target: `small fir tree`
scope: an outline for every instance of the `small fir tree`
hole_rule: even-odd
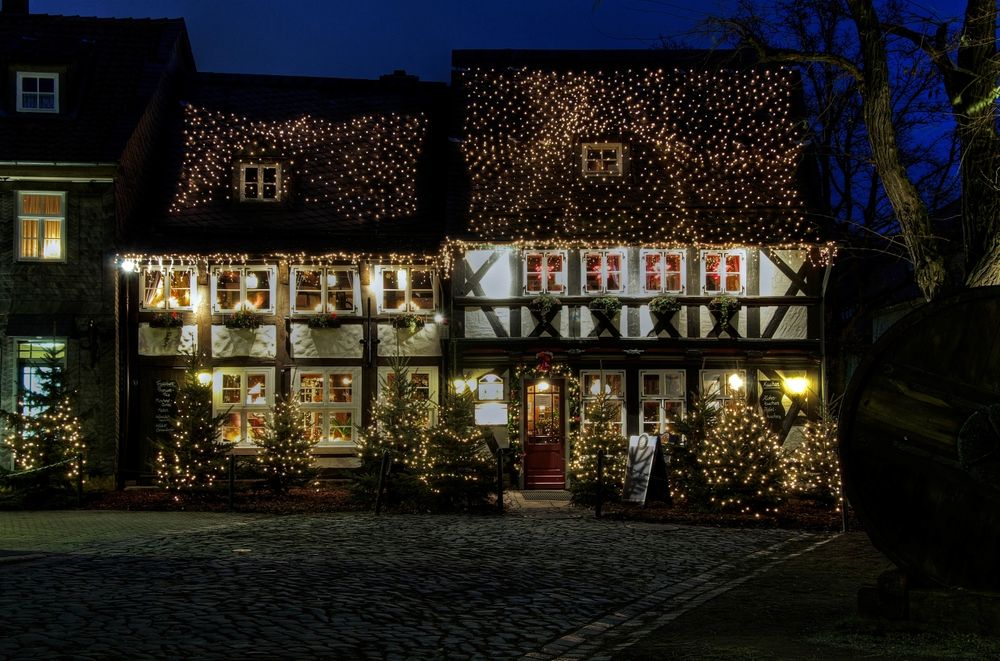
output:
[[[256,461],[272,491],[277,494],[286,494],[290,486],[304,483],[312,477],[314,460],[311,453],[314,443],[309,437],[310,428],[306,416],[295,397],[287,400],[279,399],[267,417],[262,435],[254,441],[259,447]]]
[[[3,446],[12,454],[17,471],[28,471],[67,462],[64,467],[52,471],[42,470],[30,477],[26,484],[30,488],[69,487],[78,476],[78,463],[72,460],[86,451],[86,445],[82,434],[80,418],[75,414],[76,392],[68,386],[63,365],[63,347],[48,347],[44,356],[44,364],[37,370],[38,386],[36,390],[27,392],[19,402],[17,410],[3,413],[6,429]]]
[[[494,461],[484,438],[483,430],[475,425],[474,402],[472,393],[457,394],[452,392],[445,396],[438,410],[437,424],[424,432],[421,456],[426,457],[420,472],[420,478],[427,490],[428,505],[435,510],[473,509],[486,505],[490,493],[494,491]]]
[[[675,425],[681,440],[670,445],[669,480],[671,502],[676,505],[691,505],[699,507],[707,506],[709,502],[709,493],[704,474],[699,463],[699,458],[705,445],[709,432],[717,423],[720,407],[716,391],[700,394],[692,393],[691,398],[693,405]]]
[[[221,429],[228,411],[215,415],[212,410],[212,384],[201,384],[198,378],[198,363],[193,359],[178,389],[173,418],[173,434],[161,444],[157,456],[157,481],[163,488],[176,493],[200,487],[211,487],[219,475],[224,471],[226,458],[232,446],[221,439]]]
[[[789,492],[804,497],[835,505],[839,508],[841,480],[836,419],[825,413],[817,420],[809,420],[802,429],[803,442],[782,456],[786,474],[786,486]]]
[[[704,447],[697,458],[710,493],[709,500],[712,505],[725,509],[756,515],[775,512],[781,498],[784,479],[778,437],[770,428],[761,413],[741,398],[726,403],[721,412],[715,425],[709,429]]]
[[[572,481],[570,486],[573,502],[582,505],[594,505],[599,495],[606,501],[615,500],[621,497],[627,463],[627,443],[621,432],[620,419],[620,404],[602,391],[597,397],[586,402],[586,417],[578,442],[574,444],[571,466]],[[597,470],[598,454],[600,450],[604,450],[604,466],[602,480],[598,481]]]
[[[391,371],[380,384],[380,390],[373,403],[371,424],[359,435],[358,444],[361,468],[354,485],[355,494],[365,501],[374,499],[383,452],[389,451],[391,458],[390,472],[393,476],[389,483],[388,501],[419,501],[424,486],[418,477],[426,466],[426,444],[423,437],[431,414],[430,405],[417,385],[412,380],[405,360],[397,355],[391,362]]]

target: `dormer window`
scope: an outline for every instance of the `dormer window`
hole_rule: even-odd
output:
[[[23,72],[19,71],[16,75],[17,92],[16,97],[16,110],[20,112],[43,113],[59,113],[59,77],[58,73],[42,72]]]
[[[582,173],[584,177],[620,177],[623,173],[623,143],[585,143],[581,145],[582,151]]]
[[[255,201],[272,202],[279,201],[281,197],[281,164],[276,162],[248,162],[240,164],[240,200],[245,201]]]

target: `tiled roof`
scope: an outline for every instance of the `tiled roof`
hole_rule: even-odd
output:
[[[191,58],[183,19],[116,19],[36,14],[24,15],[0,14],[0,77],[6,89],[0,97],[0,161],[76,162],[85,163],[117,161],[164,75],[165,69],[181,48],[183,57]],[[16,112],[14,89],[15,74],[19,67],[49,68],[63,73],[64,84],[60,90],[60,112],[55,115]]]
[[[448,87],[439,83],[425,83],[400,73],[373,80],[219,74],[197,74],[185,92],[175,127],[173,176],[166,178],[170,189],[163,191],[166,210],[138,247],[147,250],[166,249],[196,252],[337,251],[401,250],[414,251],[435,249],[444,234],[442,206],[444,173],[439,153]],[[234,203],[234,172],[240,159],[252,155],[280,159],[289,187],[282,203]]]

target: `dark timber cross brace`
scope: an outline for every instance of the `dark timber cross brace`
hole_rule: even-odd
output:
[[[800,292],[807,294],[811,293],[806,274],[810,267],[808,261],[805,261],[797,272],[767,247],[761,247],[761,254],[765,255],[791,282],[784,296],[795,296]],[[773,338],[783,320],[787,314],[791,306],[779,306],[760,336],[764,338]]]
[[[529,308],[532,316],[537,322],[535,327],[528,336],[531,337],[541,337],[542,333],[548,332],[553,337],[560,337],[559,331],[551,323],[559,313],[561,307],[555,306],[544,313]]]
[[[474,271],[466,258],[462,260],[465,279],[464,288],[459,295],[472,295],[478,297],[486,297],[485,291],[480,283],[482,279],[490,269],[501,258],[501,253],[494,251],[479,268]],[[494,306],[481,304],[480,308],[483,312],[496,337],[503,338],[508,337],[508,333],[496,313]]]
[[[673,339],[679,339],[680,335],[674,322],[679,313],[677,312],[672,312],[665,314],[654,312],[651,313],[655,320],[654,328],[647,333],[647,337],[659,337],[660,332],[665,332]]]
[[[621,338],[621,333],[618,328],[614,325],[612,318],[607,315],[605,311],[590,309],[590,312],[593,316],[596,322],[588,337],[600,337],[601,333],[606,330],[615,338]]]

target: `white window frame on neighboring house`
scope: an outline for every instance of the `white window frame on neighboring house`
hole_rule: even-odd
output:
[[[375,270],[375,289],[377,293],[377,312],[388,314],[404,314],[411,313],[431,315],[438,309],[439,302],[438,281],[436,272],[432,267],[424,265],[376,265]],[[422,287],[417,288],[413,287],[413,272],[428,273],[430,280],[430,288]],[[385,295],[389,292],[403,292],[403,302],[402,307],[398,306],[388,307]],[[428,293],[431,298],[431,307],[414,307],[415,292],[422,293],[421,300],[425,301]],[[384,275],[391,272],[395,272],[395,287],[385,288]],[[404,278],[405,282],[399,283]]]
[[[700,254],[701,272],[701,287],[703,295],[720,295],[724,294],[737,296],[744,295],[746,291],[746,269],[747,251],[743,249],[731,249],[727,250],[702,250]],[[708,257],[715,255],[719,256],[719,266],[717,270],[709,271],[707,267]],[[719,278],[719,289],[709,287],[708,278],[709,274],[717,274]],[[739,257],[739,269],[728,270],[728,257]],[[735,275],[739,277],[739,287],[730,287],[729,278]]]
[[[60,85],[60,77],[57,72],[16,71],[16,111],[24,113],[36,113],[55,114],[59,113],[60,101],[59,89]],[[43,97],[51,96],[53,100],[53,108],[40,108],[40,103],[34,107],[24,105],[24,94],[34,95],[36,102],[40,102]],[[37,89],[40,80],[53,80],[53,93],[43,92]],[[25,92],[23,86],[25,79],[36,79],[36,91],[32,92]]]
[[[703,397],[709,397],[720,406],[729,400],[746,396],[747,389],[746,370],[740,369],[701,369],[699,374],[700,384],[700,392]],[[729,378],[734,374],[739,376],[743,387],[737,389],[732,389]]]
[[[584,293],[597,295],[614,293],[619,294],[625,293],[627,289],[628,272],[627,261],[627,252],[622,249],[604,249],[600,250],[587,250],[581,251],[581,289]],[[588,278],[589,272],[588,261],[592,256],[600,259],[599,286],[592,289],[588,284]],[[619,260],[618,281],[620,286],[616,288],[608,288],[608,281],[609,277],[608,260],[609,255],[617,256]]]
[[[360,297],[360,281],[358,268],[353,266],[314,266],[299,265],[291,267],[289,280],[290,292],[290,310],[293,315],[314,315],[334,313],[354,314],[358,312]],[[319,289],[300,287],[299,276],[303,273],[319,273]],[[320,296],[317,305],[298,307],[298,295],[301,291]],[[350,291],[351,305],[338,305],[337,293]],[[347,279],[350,284],[349,288],[340,287],[341,279]]]
[[[357,428],[361,426],[362,376],[360,367],[323,367],[297,367],[293,373],[293,396],[298,398],[302,410],[308,415],[310,429],[313,430],[310,440],[316,441],[319,447],[355,447]],[[320,375],[320,382],[318,392],[314,386],[311,390],[313,397],[302,398],[309,394],[302,391],[303,376]],[[349,389],[350,401],[330,401],[331,388]],[[342,435],[336,439],[332,438],[332,429],[346,429],[346,436]],[[344,424],[336,419],[336,414],[350,414],[350,419]],[[334,377],[350,377],[350,383],[333,382]],[[315,401],[318,394],[319,401]]]
[[[614,143],[606,142],[602,143],[581,143],[581,173],[586,178],[621,177],[624,172],[624,144],[619,142]],[[608,152],[614,152],[615,158],[608,158]]]
[[[580,370],[580,391],[582,400],[580,412],[581,420],[581,425],[585,426],[588,422],[587,415],[587,405],[599,397],[602,384],[610,399],[619,403],[621,413],[619,423],[620,433],[624,438],[626,427],[626,387],[625,380],[626,376],[624,370]],[[617,384],[616,388],[611,386],[612,382]]]
[[[523,252],[522,265],[522,272],[525,294],[532,294],[548,293],[565,295],[567,291],[567,275],[568,269],[567,254],[566,250],[527,250]],[[529,284],[528,262],[536,256],[541,258],[540,264],[541,268],[539,288],[532,288]],[[562,268],[553,272],[549,266],[549,257],[560,257]],[[555,281],[550,284],[550,278]],[[551,278],[554,273],[555,278]]]
[[[172,310],[191,311],[196,307],[198,300],[198,268],[191,266],[147,266],[141,266],[140,273],[140,307],[145,310]],[[187,273],[188,287],[174,287],[175,275]],[[186,288],[189,292],[187,305],[183,304],[182,299],[173,294],[183,292]],[[159,281],[150,283],[149,278],[155,278]]]
[[[65,262],[67,249],[66,242],[66,208],[67,196],[65,192],[42,191],[17,191],[17,219],[15,231],[15,253],[17,261],[32,262]],[[28,213],[24,208],[24,201],[26,196],[51,197],[59,199],[59,213],[42,212],[38,213]],[[52,224],[57,224],[58,237],[48,235]],[[34,254],[25,254],[26,240],[33,246]],[[25,228],[32,224],[35,229],[26,236]],[[58,255],[53,255],[53,247],[58,248]]]
[[[274,404],[275,394],[274,368],[268,367],[239,368],[235,367],[213,368],[213,414],[217,415],[229,412],[223,423],[222,438],[237,447],[255,447],[250,430],[254,427],[248,423],[251,418],[257,420],[261,426]],[[263,386],[264,390],[263,401],[256,401],[257,397],[248,391],[250,377],[264,376]],[[225,402],[227,392],[233,391],[229,377],[239,377],[237,401]],[[233,415],[239,416],[239,438],[227,437],[227,430],[233,429],[232,420]]]
[[[273,313],[275,309],[277,270],[275,266],[261,265],[263,266],[213,266],[210,271],[211,291],[211,313],[216,314],[232,313],[241,309],[246,309],[263,314]],[[223,308],[218,305],[218,280],[220,273],[239,272],[239,302],[233,308]],[[247,297],[257,292],[263,292],[268,291],[268,305],[264,307],[257,307]],[[259,287],[259,274],[263,272],[268,272],[269,285],[267,289]],[[250,279],[252,273],[257,279],[258,287],[251,286],[254,282]],[[222,291],[237,291],[228,288]]]
[[[282,164],[278,161],[248,161],[239,163],[239,200],[246,202],[273,203],[281,201],[283,194]],[[265,189],[264,175],[267,169],[274,169],[275,173],[274,189],[274,197],[264,197]],[[256,182],[248,182],[247,174],[250,170],[256,172]],[[248,186],[255,186],[253,195],[248,195]]]
[[[683,417],[686,410],[686,371],[682,369],[662,369],[658,370],[639,370],[639,394],[640,398],[639,415],[639,425],[640,433],[663,436],[669,433],[669,426]],[[655,413],[649,410],[655,407]],[[650,387],[655,382],[655,389]]]
[[[406,371],[412,382],[414,375],[427,375],[426,398],[430,402],[428,426],[436,425],[437,413],[437,408],[440,403],[439,394],[439,368],[434,366],[407,366]],[[392,368],[388,366],[378,367],[378,390],[381,394],[388,379],[393,372]]]
[[[679,249],[645,250],[640,250],[640,273],[641,291],[645,294],[672,294],[683,295],[686,290],[686,251]],[[679,271],[667,268],[667,256],[675,256],[679,258]],[[679,276],[679,288],[667,288],[668,277],[675,274]],[[649,286],[648,280],[651,275],[655,275],[659,278],[660,286],[656,288]],[[648,267],[647,258],[651,256],[659,256],[658,262],[653,270]]]

